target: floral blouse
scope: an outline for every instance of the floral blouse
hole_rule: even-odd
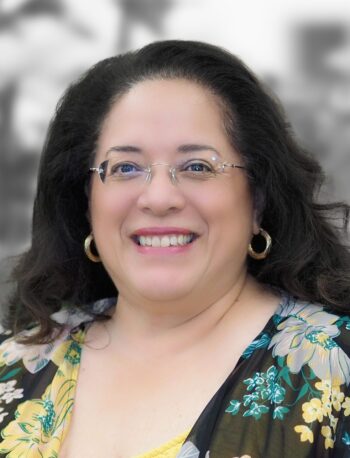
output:
[[[246,349],[226,380],[206,406],[186,438],[176,458],[263,458],[350,457],[350,316],[332,312],[321,305],[301,302],[285,294],[280,305],[260,333]],[[68,429],[73,407],[81,353],[84,349],[84,336],[92,315],[73,309],[66,309],[53,316],[57,321],[66,323],[64,331],[52,344],[26,346],[16,342],[13,336],[4,333],[0,347],[0,456],[12,458],[25,457],[57,458]],[[90,307],[95,314],[105,312],[111,301],[100,301]],[[208,370],[215,370],[215,362]]]

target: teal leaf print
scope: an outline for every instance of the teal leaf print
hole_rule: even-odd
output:
[[[259,400],[260,396],[259,397],[259,393],[255,392],[248,395],[244,395],[243,398],[244,402],[243,404],[244,406],[248,406],[251,402]]]
[[[278,355],[277,360],[278,366],[282,368],[283,366],[284,368],[284,365],[285,357],[279,356]]]
[[[282,420],[284,419],[284,415],[289,412],[290,409],[286,408],[288,407],[279,406],[275,408],[273,414],[273,419],[278,419]]]
[[[314,380],[316,378],[316,374],[315,373],[312,369],[312,368],[308,366],[304,366],[302,369],[302,370],[304,374],[304,379],[310,381],[310,380]]]
[[[263,333],[260,338],[259,338],[255,340],[247,347],[242,356],[244,359],[248,359],[253,353],[256,349],[261,348],[267,348],[270,342],[271,338],[267,333]]]
[[[274,381],[276,378],[278,372],[275,366],[271,366],[267,371],[266,373],[266,377],[268,381]]]
[[[348,432],[345,432],[345,433],[342,438],[343,443],[348,446],[350,446],[350,436]]]
[[[299,393],[297,398],[295,402],[296,404],[309,390],[309,384],[305,383],[307,384],[304,384]]]
[[[253,378],[249,378],[243,381],[244,384],[248,385],[247,390],[250,391],[259,386],[259,385],[263,385],[265,381],[265,374],[261,373],[256,373]]]
[[[11,378],[15,377],[22,369],[21,368],[18,368],[14,369],[9,372],[2,377],[0,378],[0,382],[2,382],[6,381]]]
[[[21,422],[18,423],[18,424],[21,430],[27,434],[30,434],[31,431],[30,430],[28,427],[28,424],[31,428],[33,426],[27,423]]]
[[[345,322],[346,324],[345,328],[350,331],[350,317],[348,316],[344,316],[340,318],[334,323],[337,325],[338,329],[339,328],[344,325]]]
[[[260,389],[259,388],[260,395],[262,400],[267,400],[269,399],[271,395],[271,391],[270,387],[259,387]]]
[[[269,400],[273,403],[280,404],[284,399],[286,391],[281,385],[276,382],[268,382],[268,385],[265,387],[260,387],[258,388],[262,400]]]
[[[285,388],[284,388],[277,383],[274,383],[271,395],[269,399],[270,399],[272,403],[279,404],[284,401],[286,391]]]
[[[273,317],[273,322],[276,327],[277,327],[279,323],[283,320],[283,316],[276,314]]]
[[[242,399],[244,407],[249,407],[243,414],[243,417],[253,416],[257,420],[259,420],[261,416],[270,411],[270,406],[264,404],[273,404],[273,419],[283,420],[285,414],[289,413],[289,408],[282,406],[276,406],[276,404],[280,404],[285,400],[286,390],[279,382],[281,379],[281,373],[284,369],[288,371],[288,368],[283,368],[280,372],[274,364],[268,368],[266,372],[258,372],[253,376],[244,380],[243,383],[248,386],[246,388],[248,394],[243,395]],[[238,414],[241,403],[237,400],[231,400],[226,412],[234,415]],[[286,371],[286,376],[289,376]]]
[[[232,400],[231,402],[230,400],[230,405],[225,411],[226,413],[230,413],[232,415],[236,415],[239,411],[241,403],[240,402],[236,400]]]
[[[281,370],[279,374],[279,377],[283,379],[289,386],[290,388],[294,389],[292,382],[290,378],[290,371],[288,367],[289,366],[284,366]]]
[[[250,409],[245,412],[244,411],[243,417],[252,416],[257,420],[259,420],[262,414],[266,413],[269,411],[269,407],[268,406],[260,405],[255,402],[253,402],[250,407]]]

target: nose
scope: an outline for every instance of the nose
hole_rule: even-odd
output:
[[[186,205],[186,200],[184,195],[179,186],[179,184],[171,175],[169,164],[163,163],[155,163],[151,168],[151,172],[149,178],[143,186],[138,199],[137,205],[140,210],[147,211],[160,216],[172,212],[180,211]]]

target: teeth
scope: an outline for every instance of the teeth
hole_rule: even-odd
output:
[[[175,246],[177,245],[177,237],[174,235],[170,237],[170,245]]]
[[[160,239],[160,246],[162,247],[166,247],[170,246],[170,240],[168,236],[165,236]]]
[[[189,243],[193,240],[194,234],[186,235],[176,235],[170,234],[172,235],[158,236],[140,236],[136,238],[141,246],[158,247],[181,246],[185,245]]]

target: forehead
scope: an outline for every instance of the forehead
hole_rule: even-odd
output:
[[[119,99],[115,102],[103,123],[98,144],[98,151],[105,151],[115,144],[129,144],[137,146],[143,149],[174,149],[178,144],[191,143],[216,143],[216,147],[228,147],[229,142],[224,129],[223,112],[219,98],[213,94],[207,89],[194,82],[181,79],[177,80],[149,80],[138,83]]]

